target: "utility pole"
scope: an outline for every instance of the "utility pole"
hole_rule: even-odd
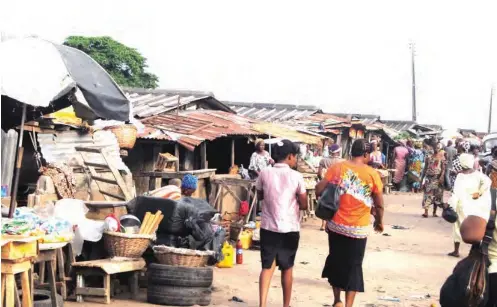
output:
[[[491,89],[490,102],[489,114],[488,127],[488,133],[491,133],[492,127],[492,123],[493,105],[493,99],[494,89],[493,85]]]
[[[410,42],[411,56],[412,76],[412,120],[413,122],[417,122],[417,117],[416,98],[416,91],[415,70],[415,44],[414,42]]]

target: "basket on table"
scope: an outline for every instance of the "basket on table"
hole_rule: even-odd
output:
[[[105,247],[110,257],[140,258],[148,247],[152,241],[155,237],[155,235],[141,234],[134,234],[115,232],[110,232],[106,231],[104,234],[104,241]]]
[[[214,256],[215,253],[212,251],[201,251],[182,248],[176,248],[163,245],[158,246],[153,247],[154,254],[159,263],[162,264],[174,266],[199,267],[202,267],[207,265],[210,256]]]
[[[132,149],[134,146],[136,142],[137,136],[137,129],[134,125],[128,124],[126,125],[112,126],[104,128],[104,130],[111,131],[116,137],[120,148],[128,149]]]

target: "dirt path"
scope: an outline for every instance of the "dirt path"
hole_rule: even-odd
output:
[[[421,219],[420,195],[402,195],[391,195],[386,197],[387,209],[385,213],[385,232],[391,236],[374,234],[368,240],[367,250],[364,265],[366,292],[358,295],[355,306],[429,306],[433,303],[437,303],[440,286],[458,261],[445,255],[453,249],[451,225],[439,218]],[[322,269],[328,250],[326,234],[319,231],[319,221],[306,221],[302,228],[300,246],[296,261],[294,279],[292,307],[326,306],[332,303],[332,291],[326,280],[320,278]],[[247,306],[258,306],[258,276],[260,269],[259,253],[255,251],[244,251],[244,264],[230,269],[215,269],[214,277],[215,279],[212,306],[242,307]],[[269,297],[269,306],[281,306],[282,302],[279,271],[273,279]],[[143,292],[141,302],[132,302],[128,300],[114,300],[112,305],[123,307],[140,306],[151,306],[145,302],[145,295]],[[379,300],[381,296],[399,297],[400,303]],[[98,304],[78,304],[68,301],[65,306],[102,306]],[[228,301],[234,296],[244,299],[245,303],[237,303]],[[407,230],[393,230],[391,225],[399,225],[410,228]],[[429,294],[432,298],[424,299],[416,298]],[[462,250],[463,254],[467,253],[468,249],[465,245]]]

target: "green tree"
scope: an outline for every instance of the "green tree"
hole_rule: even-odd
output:
[[[65,39],[64,45],[66,45],[81,50],[90,56],[104,68],[113,78],[118,84],[125,87],[148,88],[156,88],[158,85],[158,77],[151,73],[144,71],[147,67],[146,59],[134,48],[129,47],[109,37],[95,37],[71,36]]]

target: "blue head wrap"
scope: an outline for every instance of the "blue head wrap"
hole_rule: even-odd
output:
[[[186,174],[183,178],[181,188],[184,189],[189,189],[196,190],[197,188],[197,184],[198,180],[197,177],[194,176],[190,174]]]

